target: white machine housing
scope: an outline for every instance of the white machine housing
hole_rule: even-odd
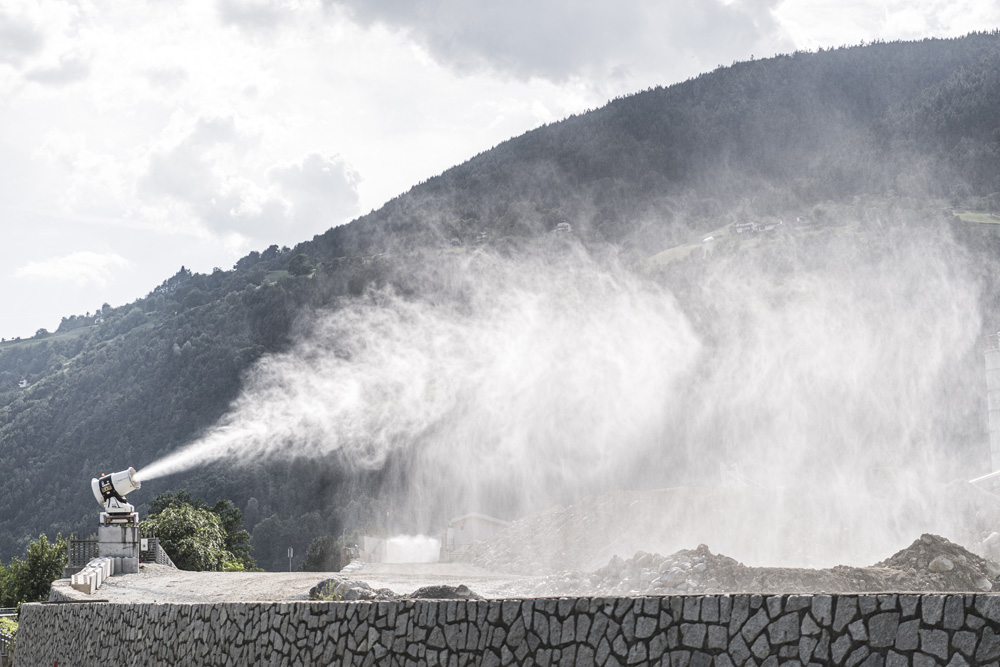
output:
[[[115,524],[124,525],[138,525],[138,516],[134,506],[126,501],[125,496],[129,492],[141,488],[141,484],[135,476],[136,472],[134,468],[130,467],[124,471],[102,475],[99,479],[93,478],[91,482],[92,491],[96,499],[105,511],[101,513],[101,525]]]

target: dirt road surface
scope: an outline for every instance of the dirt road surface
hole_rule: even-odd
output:
[[[69,579],[54,581],[52,599],[69,600],[101,599],[116,603],[140,602],[185,603],[275,601],[307,600],[310,588],[336,573],[300,572],[285,573],[189,572],[152,564],[143,566],[138,574],[118,575],[110,578],[91,596],[71,588]],[[534,588],[534,577],[493,573],[465,563],[434,563],[430,564],[367,564],[348,576],[353,580],[364,581],[374,588],[388,588],[398,594],[408,594],[421,587],[439,584],[457,585],[464,584],[484,598],[498,598],[525,595]]]

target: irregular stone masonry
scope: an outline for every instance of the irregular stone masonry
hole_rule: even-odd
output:
[[[654,665],[692,667],[843,665],[847,667],[871,667],[997,665],[1000,660],[1000,594],[748,595],[492,600],[174,604],[31,604],[23,606],[14,666],[61,665],[362,665],[548,665],[571,666]]]

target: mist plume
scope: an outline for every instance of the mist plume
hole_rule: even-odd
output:
[[[414,293],[406,296],[391,288],[377,290],[317,317],[290,352],[264,358],[248,377],[245,391],[222,422],[190,446],[140,471],[144,481],[221,459],[260,461],[275,457],[339,455],[354,465],[372,469],[383,465],[391,454],[403,452],[415,459],[415,473],[447,496],[469,502],[499,483],[518,499],[516,510],[576,495],[568,491],[587,481],[601,485],[616,467],[628,469],[622,453],[634,444],[654,440],[701,348],[690,324],[668,292],[609,261],[599,264],[576,246],[554,255],[531,254],[514,258],[482,253],[458,260],[447,259],[407,279]]]
[[[781,234],[741,245],[734,237],[704,247],[711,257],[695,257],[652,273],[623,267],[614,254],[596,254],[575,243],[509,255],[487,252],[435,256],[406,264],[394,284],[315,316],[289,351],[262,359],[247,379],[245,390],[222,421],[193,444],[139,471],[144,481],[217,461],[241,462],[337,455],[358,468],[378,469],[391,460],[406,462],[406,482],[396,501],[409,508],[418,530],[430,530],[448,512],[491,511],[510,517],[613,489],[665,486],[718,486],[720,466],[737,471],[753,490],[742,502],[683,519],[691,530],[665,527],[664,549],[690,547],[669,540],[698,539],[735,556],[798,564],[814,563],[820,550],[831,565],[840,557],[864,558],[913,539],[914,531],[946,520],[929,488],[981,469],[984,459],[975,425],[982,366],[974,353],[980,330],[981,267],[942,229],[905,219],[868,232],[845,222],[846,229]],[[791,530],[816,548],[766,546]],[[848,532],[857,536],[855,544],[837,539]]]

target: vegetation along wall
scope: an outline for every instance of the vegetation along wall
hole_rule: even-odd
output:
[[[871,595],[737,595],[506,600],[172,604],[25,604],[15,655],[15,666],[110,664],[118,665],[187,664],[501,665],[520,664],[600,666],[646,664],[727,667],[731,665],[825,664],[872,667],[911,665],[996,665],[1000,655],[1000,595],[875,594]]]

